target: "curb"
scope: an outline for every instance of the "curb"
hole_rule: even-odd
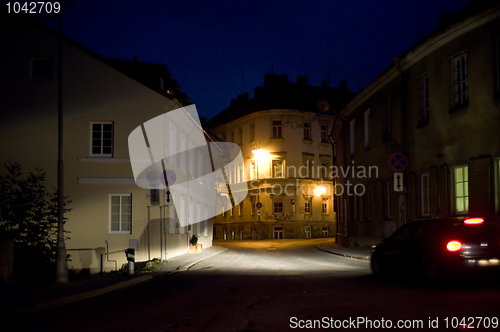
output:
[[[207,256],[187,265],[185,269],[183,270],[182,270],[182,266],[181,266],[176,270],[180,271],[187,271],[188,270],[195,265],[202,261],[206,259],[214,256],[221,253],[222,252],[229,249],[226,248],[224,248],[208,255]]]
[[[27,314],[36,312],[42,310],[50,309],[59,306],[91,298],[111,292],[116,290],[125,288],[144,282],[153,278],[151,275],[146,275],[112,285],[107,287],[84,293],[82,293],[65,297],[54,300],[29,307],[20,309],[15,314]]]
[[[333,252],[325,249],[320,248],[320,244],[319,246],[318,244],[317,249],[323,252],[347,258],[355,259],[360,260],[369,261],[371,257],[367,256],[357,256],[349,254],[345,254],[337,252]]]

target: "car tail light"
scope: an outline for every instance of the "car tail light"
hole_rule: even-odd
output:
[[[448,251],[457,251],[461,249],[462,247],[462,246],[461,242],[454,240],[449,242],[448,242],[446,247]]]
[[[483,218],[469,218],[465,220],[464,219],[464,224],[481,224],[485,221],[484,220]]]

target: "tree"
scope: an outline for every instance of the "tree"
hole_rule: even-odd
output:
[[[33,259],[38,263],[51,263],[55,261],[56,254],[58,222],[57,209],[57,192],[48,193],[45,184],[45,172],[39,169],[29,173],[27,177],[23,178],[21,167],[17,162],[13,164],[5,164],[8,173],[0,178],[0,237],[14,239],[16,243],[16,249],[23,253],[23,258]],[[71,203],[71,201],[65,201],[65,205]],[[65,208],[65,212],[71,210]]]

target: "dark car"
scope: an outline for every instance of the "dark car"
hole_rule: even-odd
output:
[[[392,235],[376,246],[372,247],[371,264],[372,271],[375,276],[381,276],[398,273],[402,273],[419,278],[424,278],[430,281],[439,281],[458,278],[471,274],[479,274],[483,275],[487,272],[498,273],[500,269],[500,226],[496,223],[488,222],[481,218],[470,218],[459,222],[451,220],[423,220],[408,223],[396,230]]]

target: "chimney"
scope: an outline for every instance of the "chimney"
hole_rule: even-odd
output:
[[[308,84],[308,78],[307,76],[299,75],[297,77],[297,84],[304,86],[307,86]]]

